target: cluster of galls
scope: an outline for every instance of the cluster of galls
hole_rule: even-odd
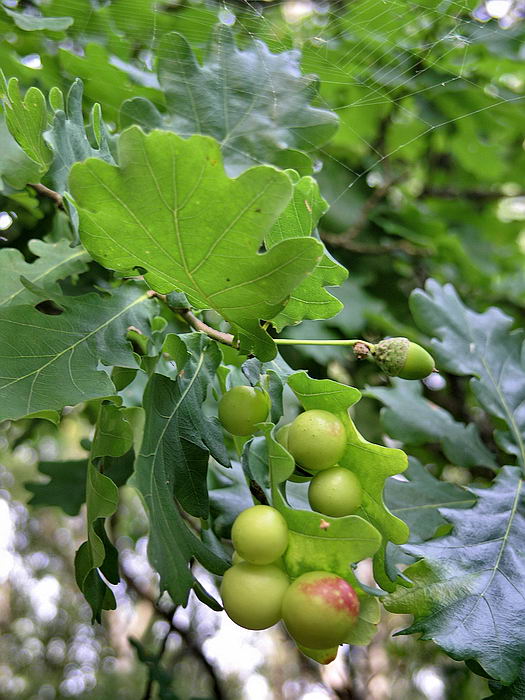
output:
[[[221,586],[221,595],[225,611],[234,622],[247,629],[261,630],[272,626],[282,619],[289,633],[304,653],[322,663],[327,663],[335,658],[338,645],[344,642],[359,615],[359,599],[353,587],[342,577],[328,571],[308,571],[291,582],[282,558],[288,548],[288,526],[282,515],[271,506],[257,505],[242,512],[232,526],[232,540],[234,548],[233,566],[225,572]],[[309,481],[308,496],[312,510],[331,517],[343,517],[357,513],[362,503],[362,487],[356,474],[349,468],[338,465],[348,446],[345,424],[338,416],[326,410],[315,409],[306,411],[277,431],[276,438],[295,460],[296,466],[289,480],[302,482]],[[218,409],[219,418],[224,428],[234,435],[247,436],[254,434],[257,425],[267,420],[271,403],[268,395],[261,387],[235,386],[221,397]],[[422,348],[404,338],[392,338],[371,346],[363,356],[368,352],[386,374],[407,379],[422,379],[434,370],[434,359]]]
[[[303,652],[325,664],[335,658],[337,648],[347,637],[359,614],[359,600],[353,587],[343,578],[327,571],[310,571],[290,582],[282,558],[288,546],[288,526],[282,515],[271,506],[257,505],[242,512],[234,522],[231,535],[234,548],[233,566],[226,571],[221,586],[221,593],[224,609],[232,620],[244,628],[258,630],[270,627],[282,619],[291,635]],[[336,466],[346,449],[346,432],[344,424],[336,415],[324,410],[310,410],[301,414],[291,423],[278,430],[277,439],[293,456],[297,464],[292,480],[310,479],[309,498],[312,508],[323,514],[337,517],[355,512],[361,504],[361,487],[357,478],[350,470]],[[237,385],[224,394],[219,403],[219,420],[231,434],[242,436],[253,434],[256,425],[266,420],[270,406],[269,397],[263,389]]]
[[[288,528],[285,520],[279,512],[270,506],[256,505],[242,512],[236,519],[232,528],[232,540],[235,550],[233,566],[226,571],[221,586],[221,593],[224,609],[232,620],[246,629],[261,630],[272,626],[282,619],[289,633],[303,651],[325,663],[336,657],[337,646],[345,641],[359,614],[359,602],[356,592],[346,580],[330,572],[322,571],[309,571],[291,582],[285,570],[282,557],[288,546]]]

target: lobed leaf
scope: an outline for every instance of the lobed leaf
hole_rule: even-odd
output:
[[[432,343],[439,366],[455,374],[473,376],[471,387],[481,406],[490,414],[503,421],[508,429],[495,431],[495,439],[503,451],[517,456],[521,465],[525,467],[525,414],[523,407],[525,400],[525,370],[523,348],[525,333],[522,329],[512,330],[513,320],[496,308],[491,308],[483,313],[475,313],[462,303],[452,285],[442,286],[430,279],[425,286],[426,291],[416,290],[411,297],[411,308],[418,325],[426,332],[437,337]]]
[[[525,598],[522,587],[525,574],[525,561],[523,549],[523,533],[525,526],[525,495],[520,470],[515,467],[503,467],[491,487],[486,489],[469,489],[478,502],[468,510],[444,509],[440,512],[455,527],[450,535],[416,545],[405,545],[404,550],[421,559],[403,572],[414,582],[412,588],[396,590],[385,602],[385,607],[393,612],[414,614],[414,622],[403,634],[419,632],[423,639],[431,639],[456,660],[475,660],[493,678],[505,684],[511,684],[519,672],[525,656],[525,629],[517,622],[525,612]]]
[[[449,412],[425,398],[423,394],[423,385],[419,382],[396,379],[392,379],[392,387],[368,387],[366,393],[382,402],[385,407],[381,412],[381,418],[386,430],[391,437],[409,445],[420,445],[430,442],[438,442],[447,458],[454,464],[465,467],[484,466],[494,469],[498,466],[494,456],[482,442],[477,426],[473,422],[467,425],[455,420]]]
[[[46,129],[48,124],[48,118],[45,98],[42,92],[36,87],[29,88],[23,99],[20,93],[18,78],[11,78],[8,83],[0,71],[0,96],[3,102],[7,125],[12,135],[30,159],[38,164],[41,176],[46,172],[53,156],[51,151],[46,144],[43,137],[43,133]]]
[[[61,298],[64,310],[60,315],[46,315],[30,305],[13,305],[0,308],[0,356],[2,360],[2,375],[0,379],[0,419],[15,419],[45,411],[55,413],[66,405],[73,405],[90,399],[108,397],[115,394],[115,389],[107,373],[99,369],[99,362],[109,366],[115,365],[132,368],[138,367],[130,343],[125,339],[128,326],[149,327],[149,319],[153,315],[155,304],[142,289],[132,285],[124,285],[109,295],[89,294],[81,296]],[[38,332],[38,344],[34,341]]]
[[[405,470],[408,462],[406,456],[402,451],[369,443],[360,435],[348,414],[348,409],[362,396],[358,390],[330,380],[316,380],[309,378],[305,372],[298,372],[289,378],[288,383],[306,410],[315,409],[327,410],[339,416],[346,426],[348,438],[347,450],[340,461],[340,466],[350,469],[357,475],[363,490],[363,500],[360,508],[354,517],[360,516],[373,525],[382,535],[381,547],[374,556],[374,576],[379,585],[386,590],[393,590],[395,584],[388,575],[384,560],[387,541],[399,544],[406,542],[409,533],[406,524],[387,509],[383,500],[383,491],[386,479]]]
[[[231,29],[219,24],[213,33],[203,65],[199,63],[186,39],[176,32],[165,34],[157,48],[159,81],[166,95],[167,112],[163,114],[149,101],[140,97],[124,102],[121,111],[121,127],[137,124],[146,129],[165,128],[184,136],[198,133],[210,135],[220,143],[227,170],[231,174],[238,174],[247,168],[262,163],[277,164],[284,149],[297,149],[309,152],[324,144],[337,129],[338,119],[334,113],[310,105],[319,92],[316,77],[301,75],[298,52],[294,50],[273,54],[262,41],[254,40],[242,49],[237,49]]]
[[[146,387],[143,402],[146,416],[143,441],[136,463],[136,470],[132,482],[141,494],[149,516],[150,528],[148,552],[151,563],[159,573],[161,589],[167,590],[175,604],[186,605],[190,590],[198,585],[189,567],[190,562],[194,557],[213,573],[223,574],[229,564],[205,545],[188,527],[181,512],[182,507],[196,517],[207,518],[209,513],[206,479],[208,460],[210,453],[222,464],[229,464],[228,456],[222,441],[222,432],[216,420],[206,418],[202,411],[202,404],[222,358],[215,342],[199,333],[180,337],[174,336],[173,340],[186,347],[186,354],[178,353],[180,365],[176,380],[156,374],[151,377]]]
[[[324,255],[310,275],[296,287],[284,309],[272,320],[272,325],[280,332],[284,326],[297,324],[305,319],[323,319],[333,317],[343,309],[343,304],[324,288],[328,285],[341,285],[348,275],[347,269],[338,263],[326,250]],[[265,243],[269,247],[289,238],[310,237],[320,218],[328,209],[326,201],[321,197],[318,185],[314,179],[308,176],[300,178],[294,171],[288,171],[291,178],[295,182],[292,198],[272,228],[271,232],[265,238]]]
[[[45,242],[38,239],[34,239],[28,242],[29,251],[38,258],[33,263],[27,263],[19,250],[14,248],[5,248],[0,251],[0,267],[4,272],[0,280],[0,307],[9,305],[30,303],[35,301],[35,295],[21,282],[21,277],[47,290],[53,295],[60,295],[61,291],[57,281],[86,270],[89,256],[81,246],[72,248],[67,240],[61,240],[55,243]]]
[[[271,360],[276,354],[274,342],[260,326],[259,319],[271,319],[284,307],[291,292],[317,264],[324,248],[312,238],[285,240],[263,254],[258,252],[264,237],[291,197],[292,185],[286,174],[265,166],[254,168],[232,181],[223,171],[218,144],[208,137],[195,136],[185,140],[170,132],[155,131],[146,136],[138,127],[132,127],[119,136],[118,168],[95,158],[74,165],[71,172],[70,187],[79,211],[81,238],[87,249],[98,262],[125,275],[136,275],[139,269],[151,287],[162,293],[183,291],[193,306],[214,309],[230,322],[240,339],[242,352],[254,352],[261,360]]]

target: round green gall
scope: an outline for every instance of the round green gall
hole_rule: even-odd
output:
[[[291,424],[285,424],[278,429],[275,434],[276,440],[286,449],[288,449],[288,434]]]
[[[244,510],[234,521],[231,534],[234,548],[239,556],[247,562],[259,565],[269,564],[278,560],[288,547],[288,526],[282,515],[274,508],[264,505],[257,505]]]
[[[287,589],[282,602],[282,617],[289,633],[298,644],[309,649],[329,649],[343,643],[359,616],[359,601],[356,593],[352,586],[342,578],[332,573],[324,571],[312,571],[299,576]]]
[[[238,385],[224,393],[218,403],[218,417],[224,428],[233,435],[242,436],[253,435],[257,424],[265,421],[268,415],[271,403],[268,394],[263,389],[242,385]]]
[[[433,372],[435,368],[434,359],[425,349],[403,337],[397,337],[384,340],[376,345],[373,354],[376,362],[383,372],[389,376],[396,376],[405,379],[423,379]]]
[[[299,467],[296,466],[294,471],[288,480],[293,482],[300,483],[308,482],[312,477],[312,475],[306,472]],[[291,424],[287,424],[278,429],[276,433],[276,440],[284,447],[288,450],[288,435]]]
[[[220,587],[220,591],[224,608],[229,617],[238,625],[247,629],[254,630],[265,629],[274,625],[281,619],[282,600],[289,586],[289,579],[285,572],[276,565],[257,566],[246,562],[241,562],[228,569],[225,573]]]
[[[362,489],[358,477],[351,471],[341,467],[334,467],[318,473],[312,480],[309,486],[308,493],[309,502],[312,509],[322,514],[334,517],[341,517],[353,514],[359,509],[362,501]]]
[[[314,409],[306,411],[298,416],[290,425],[288,433],[288,450],[300,466],[314,473],[334,466],[344,454],[346,446],[346,433],[344,425],[337,416],[327,411]]]

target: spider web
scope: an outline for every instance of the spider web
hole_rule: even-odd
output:
[[[209,16],[230,27],[244,40],[248,37],[266,41],[273,52],[286,51],[293,47],[308,53],[313,51],[312,70],[321,74],[321,89],[318,104],[339,114],[348,143],[336,134],[334,145],[321,148],[316,167],[331,163],[346,173],[346,181],[333,186],[329,198],[331,205],[359,183],[378,190],[391,176],[386,171],[394,159],[400,159],[420,142],[442,132],[452,125],[490,112],[496,119],[511,105],[518,115],[523,108],[525,78],[516,59],[516,75],[510,68],[500,80],[478,72],[472,47],[479,44],[505,44],[505,51],[523,59],[522,45],[525,23],[519,21],[525,10],[523,0],[450,1],[420,0],[351,0],[329,3],[300,0],[211,2],[203,0],[147,2],[154,11],[150,14],[137,11],[141,3],[137,0],[96,1],[87,17],[85,0],[55,0],[63,14],[83,15],[87,25],[100,8],[114,5],[118,10],[121,26],[129,26],[136,36],[148,37],[137,55],[140,70],[108,51],[112,64],[123,69],[140,84],[158,87],[155,71],[155,56],[169,16],[175,17],[170,28],[185,34],[189,29],[191,45],[198,51],[208,44],[212,23]],[[439,92],[453,96],[453,116],[428,115],[420,100],[428,98],[432,101]],[[385,137],[386,125],[406,126],[407,133],[393,144]],[[479,105],[461,104],[461,94],[466,89],[479,96]],[[194,14],[179,27],[176,15],[182,7]],[[337,98],[353,91],[359,94],[345,101]],[[365,118],[374,109],[381,118]]]
[[[486,76],[478,76],[471,55],[472,44],[498,42],[504,37],[518,55],[523,36],[523,26],[516,24],[506,32],[501,29],[519,18],[520,4],[502,0],[491,0],[476,7],[472,2],[408,2],[404,0],[361,0],[329,5],[315,4],[309,0],[288,0],[270,3],[254,3],[246,0],[241,4],[217,4],[217,20],[254,39],[261,38],[269,42],[273,51],[284,51],[290,48],[288,40],[283,39],[283,22],[295,28],[297,49],[316,46],[315,56],[324,88],[333,93],[355,87],[362,93],[357,99],[335,105],[321,89],[319,104],[344,116],[344,128],[354,136],[354,159],[350,148],[344,161],[329,145],[320,152],[321,160],[334,162],[347,172],[348,182],[332,199],[332,203],[364,178],[370,187],[379,187],[386,177],[380,170],[395,156],[400,156],[417,141],[427,138],[453,124],[488,111],[498,115],[498,109],[510,105],[517,111],[522,110],[523,81],[506,76],[507,82],[497,84]],[[462,109],[459,98],[454,106],[456,115],[443,119],[429,119],[421,108],[413,106],[423,96],[432,98],[436,91],[449,91],[455,87],[476,91],[484,104],[473,109]],[[384,119],[409,124],[413,133],[391,147],[377,134],[367,134],[368,130],[353,126],[352,116],[372,107],[383,111]],[[200,34],[197,19],[193,27],[194,36],[204,47],[209,37],[209,25],[204,21]],[[374,47],[370,56],[370,43],[377,42],[377,25],[380,29],[381,50]],[[334,64],[332,46],[348,45],[346,50],[338,50],[338,60]],[[157,44],[161,30],[154,26],[151,49]],[[356,38],[348,37],[348,15]],[[490,20],[490,10],[499,19],[482,24],[479,19]],[[374,27],[370,27],[370,14],[374,14]],[[156,25],[162,9],[154,14]],[[252,10],[253,18],[246,15],[246,8]],[[420,66],[414,75],[414,60]],[[333,29],[341,22],[340,32]],[[379,120],[379,131],[385,125]]]

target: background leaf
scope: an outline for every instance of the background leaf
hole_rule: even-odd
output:
[[[490,489],[469,489],[477,499],[476,506],[466,510],[443,509],[441,514],[455,526],[453,532],[449,535],[417,545],[407,545],[403,548],[411,555],[423,558],[403,572],[415,583],[412,588],[396,590],[385,602],[387,609],[396,612],[414,614],[415,621],[404,633],[419,632],[423,639],[432,639],[455,659],[474,659],[493,678],[509,684],[516,678],[525,657],[525,631],[516,621],[525,611],[525,600],[521,585],[525,572],[522,539],[525,522],[525,498],[520,470],[515,467],[503,467]]]
[[[45,173],[52,159],[52,153],[44,141],[43,135],[48,123],[47,109],[44,95],[37,87],[30,87],[22,99],[18,79],[12,78],[8,83],[0,72],[0,96],[3,101],[7,125],[11,133],[30,159],[39,164],[41,174]]]
[[[334,113],[311,105],[319,90],[315,77],[301,75],[298,52],[290,50],[274,55],[263,42],[256,40],[243,49],[237,49],[231,29],[219,24],[213,35],[203,65],[199,64],[186,39],[175,31],[164,36],[159,45],[158,79],[166,94],[167,114],[162,114],[150,102],[138,97],[124,103],[121,112],[121,125],[140,124],[144,129],[165,128],[184,136],[198,133],[210,135],[220,142],[226,167],[230,174],[237,174],[251,166],[263,163],[275,164],[283,149],[312,150],[326,142],[337,129],[338,120]]]
[[[432,343],[439,366],[455,374],[475,376],[471,381],[472,389],[481,406],[490,414],[503,421],[508,430],[497,430],[494,435],[498,445],[506,452],[517,456],[521,464],[525,467],[525,447],[523,439],[525,432],[525,413],[522,408],[525,400],[525,371],[522,352],[525,335],[522,329],[512,331],[513,320],[496,308],[491,308],[481,314],[468,309],[461,301],[451,285],[442,286],[430,279],[425,286],[426,291],[416,290],[411,297],[411,307],[417,323],[425,331],[438,337]]]
[[[21,276],[54,294],[61,295],[61,289],[56,282],[70,276],[84,272],[87,268],[86,263],[90,257],[81,246],[72,248],[67,240],[63,240],[53,243],[34,239],[28,242],[28,251],[38,258],[33,263],[27,263],[19,250],[12,248],[6,248],[0,251],[0,266],[5,269],[5,274],[0,277],[0,306],[31,303],[35,301],[35,297],[20,280]]]
[[[384,426],[389,435],[407,445],[423,445],[429,442],[439,443],[440,447],[447,458],[454,464],[466,467],[486,466],[496,470],[497,466],[495,458],[483,443],[476,425],[472,422],[467,425],[458,421],[447,411],[423,396],[423,385],[419,382],[393,378],[391,387],[368,387],[366,393],[382,402],[385,407],[381,412],[381,418]]]

